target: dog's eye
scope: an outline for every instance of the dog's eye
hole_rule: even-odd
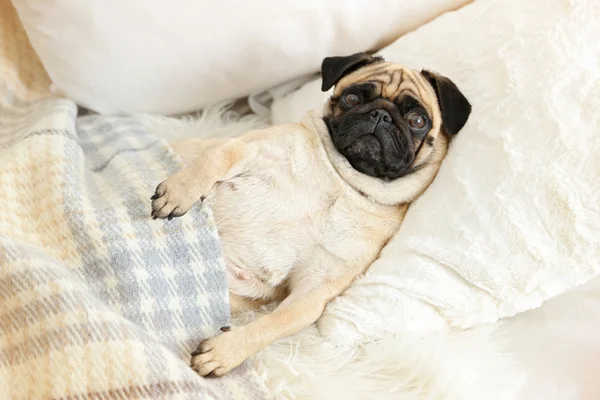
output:
[[[355,106],[361,103],[361,97],[357,94],[353,93],[349,93],[344,96],[344,102],[349,106]]]
[[[418,112],[412,112],[408,114],[407,118],[406,118],[410,127],[417,130],[423,129],[427,125],[427,121],[425,116]]]

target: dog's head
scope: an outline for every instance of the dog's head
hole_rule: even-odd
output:
[[[466,123],[471,111],[470,103],[450,79],[426,70],[416,71],[386,61],[382,58],[363,53],[359,53],[350,56],[325,58],[322,64],[322,90],[327,91],[335,85],[334,93],[325,106],[323,118],[328,128],[332,143],[356,171],[384,181],[391,181],[413,173],[433,162],[441,162],[440,157],[429,157],[442,147],[445,154],[448,139],[459,132]]]

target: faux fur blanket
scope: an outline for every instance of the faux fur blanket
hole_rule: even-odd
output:
[[[174,398],[215,399],[262,399],[268,395],[252,369],[242,366],[223,379],[202,379],[188,367],[190,351],[201,341],[229,322],[227,288],[216,229],[209,211],[194,209],[188,218],[165,223],[149,219],[149,199],[155,185],[178,167],[178,160],[164,141],[149,133],[136,119],[89,116],[77,118],[77,107],[70,101],[47,96],[48,79],[33,54],[8,2],[2,0],[0,11],[0,293],[0,399]]]

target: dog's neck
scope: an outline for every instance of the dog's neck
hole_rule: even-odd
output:
[[[386,181],[366,175],[355,170],[348,161],[335,147],[331,139],[329,131],[322,117],[315,111],[309,111],[302,121],[302,125],[307,129],[316,132],[320,139],[328,159],[339,176],[352,188],[370,200],[383,205],[394,206],[410,203],[420,195],[434,178],[437,171],[437,166],[427,166],[412,174],[392,181]]]

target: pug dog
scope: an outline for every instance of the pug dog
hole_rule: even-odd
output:
[[[198,200],[210,206],[219,233],[228,271],[231,310],[233,315],[275,301],[281,301],[273,312],[243,326],[222,329],[218,336],[202,341],[192,356],[191,367],[202,376],[217,377],[223,375],[275,340],[292,334],[317,321],[327,304],[351,285],[373,262],[400,225],[409,204],[421,194],[433,180],[447,151],[449,140],[463,128],[471,112],[471,104],[450,79],[430,71],[416,71],[365,53],[325,58],[322,64],[322,91],[335,88],[322,113],[310,112],[301,123],[293,123],[252,131],[235,138],[219,139],[192,139],[174,145],[175,150],[183,156],[186,166],[158,185],[152,199],[152,218],[182,217]]]

